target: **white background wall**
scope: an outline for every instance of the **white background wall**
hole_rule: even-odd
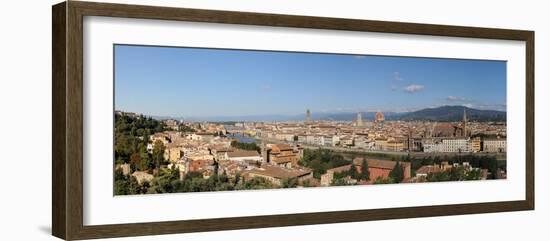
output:
[[[51,225],[51,14],[50,6],[58,1],[35,0],[31,1],[7,1],[3,3],[0,15],[2,35],[0,39],[0,156],[2,185],[0,191],[0,240],[56,240],[50,235]],[[550,29],[547,23],[550,19],[544,1],[478,1],[398,0],[372,1],[309,1],[285,0],[273,1],[219,0],[186,1],[167,0],[154,2],[158,4],[172,2],[185,7],[337,17],[459,25],[536,30],[536,150],[543,150],[548,141],[543,137],[550,132],[546,120],[550,111],[543,103],[550,101],[546,93],[549,88],[550,71],[544,67],[550,65]],[[544,239],[548,237],[546,230],[550,216],[549,208],[550,180],[544,171],[550,169],[543,152],[536,153],[536,211],[398,220],[277,228],[156,236],[155,240],[342,240],[350,239],[371,240],[443,240],[511,240]],[[124,240],[151,240],[152,237],[124,238]],[[148,1],[130,1],[136,3]]]

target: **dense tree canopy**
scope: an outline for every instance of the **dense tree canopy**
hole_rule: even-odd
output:
[[[234,140],[234,141],[231,142],[231,146],[238,149],[247,150],[254,150],[260,152],[261,150],[261,148],[255,143],[247,143],[239,142]]]
[[[153,163],[157,166],[159,166],[163,164],[167,164],[165,162],[164,155],[165,149],[166,149],[164,145],[161,141],[157,140],[153,145],[152,155],[152,159]]]
[[[298,179],[296,178],[286,178],[282,179],[281,187],[284,188],[293,188],[298,186]]]
[[[326,173],[327,170],[333,168],[346,165],[351,164],[351,160],[345,160],[343,156],[339,154],[337,154],[330,150],[322,149],[317,149],[313,150],[309,149],[304,149],[304,153],[303,157],[300,161],[299,164],[306,167],[313,169],[313,176],[319,180],[321,175]]]
[[[378,177],[374,180],[373,184],[391,184],[395,183],[395,180],[390,177],[386,178],[384,178],[380,176]]]
[[[134,177],[130,175],[123,175],[120,168],[116,169],[115,174],[115,195],[145,194],[146,193],[167,193],[190,192],[224,191],[231,190],[269,189],[274,188],[288,188],[297,187],[299,181],[295,178],[282,179],[282,186],[275,185],[265,178],[255,177],[245,180],[238,176],[234,180],[230,180],[226,175],[213,175],[205,179],[202,174],[198,172],[189,172],[180,179],[180,170],[172,166],[172,168],[161,168],[158,173],[151,182],[143,182],[140,186]]]
[[[124,175],[122,169],[120,168],[116,168],[114,176],[115,176],[114,193],[116,195],[128,195],[139,194],[143,193],[141,187],[133,176],[129,175]]]
[[[458,167],[453,167],[447,171],[435,173],[429,173],[426,178],[426,181],[432,182],[453,181],[481,180],[481,170],[477,169],[468,170],[461,166]]]
[[[178,131],[183,132],[195,132],[197,131],[193,128],[187,125],[182,124],[178,126]]]
[[[152,156],[147,151],[147,145],[149,141],[149,136],[155,133],[164,131],[164,125],[159,121],[142,115],[134,117],[132,116],[115,113],[115,131],[114,135],[115,141],[114,147],[115,161],[117,164],[130,163],[133,165],[133,169],[145,170],[154,167]]]

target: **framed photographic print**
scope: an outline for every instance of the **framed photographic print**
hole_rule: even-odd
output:
[[[52,225],[53,235],[68,240],[330,223],[527,210],[534,210],[534,32],[530,31],[238,12],[68,1],[53,6],[53,136]]]

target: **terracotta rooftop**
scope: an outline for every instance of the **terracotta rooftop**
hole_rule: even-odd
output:
[[[371,168],[391,169],[395,168],[396,163],[395,161],[383,160],[371,159],[367,159],[367,163],[370,169]],[[364,159],[365,158],[360,157],[356,157],[353,161],[354,164],[358,166],[363,164],[362,163]],[[410,162],[400,162],[400,164],[404,167],[410,166]]]
[[[351,164],[347,164],[349,165],[346,165],[330,169],[327,170],[327,172],[339,173],[344,172],[349,170],[351,166]]]
[[[274,159],[270,161],[278,164],[284,163],[288,163],[292,161],[291,160],[285,159]]]
[[[293,149],[290,145],[286,144],[277,144],[272,146],[272,151],[275,152],[285,151],[289,150],[293,150]]]
[[[310,174],[311,172],[310,170],[302,169],[287,169],[276,166],[269,165],[265,165],[260,168],[258,168],[247,171],[247,173],[256,174],[261,175],[268,176],[280,179],[287,178],[291,178],[304,176]]]
[[[247,157],[258,157],[259,155],[260,154],[256,151],[246,150],[234,150],[236,151],[228,152],[227,153],[228,157],[230,158]]]

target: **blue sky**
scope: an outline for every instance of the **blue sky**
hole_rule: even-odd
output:
[[[481,109],[506,110],[506,62],[499,61],[373,56],[362,56],[331,54],[185,48],[115,45],[115,109],[159,116],[190,117],[231,116],[286,114],[299,114],[310,108],[314,112],[407,111],[446,105],[461,105]]]

